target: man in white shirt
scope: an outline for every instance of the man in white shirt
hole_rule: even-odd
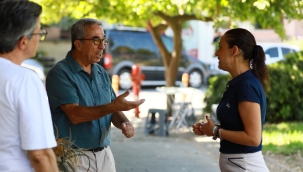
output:
[[[0,171],[11,172],[58,172],[58,168],[55,155],[52,149],[56,145],[48,101],[44,86],[37,74],[26,68],[20,66],[23,61],[31,57],[35,56],[39,42],[46,36],[47,32],[40,27],[40,15],[42,10],[41,6],[35,3],[27,1],[16,1],[0,1],[0,71],[0,164]]]

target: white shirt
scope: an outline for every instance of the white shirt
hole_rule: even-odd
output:
[[[24,172],[33,171],[29,160],[27,156],[27,150],[36,150],[56,147],[56,143],[49,106],[45,89],[43,84],[37,75],[31,70],[15,64],[8,60],[0,57],[0,135],[0,171],[11,172],[20,171]]]

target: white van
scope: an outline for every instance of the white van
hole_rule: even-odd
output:
[[[300,51],[300,48],[298,46],[282,43],[259,43],[260,46],[262,46],[264,51],[266,55],[266,64],[268,65],[285,59],[285,57],[284,56],[290,53],[296,52]]]

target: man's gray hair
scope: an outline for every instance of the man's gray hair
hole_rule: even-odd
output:
[[[31,39],[31,35],[36,28],[38,19],[42,11],[42,7],[36,3],[24,0],[0,0],[0,19],[1,23],[0,28],[0,54],[8,53],[14,50],[19,41],[23,36],[27,36]]]
[[[88,26],[97,25],[102,26],[102,22],[96,19],[88,18],[83,18],[74,23],[71,28],[71,40],[72,46],[71,48],[72,50],[75,49],[74,41],[76,40],[85,38],[87,34],[85,28]]]

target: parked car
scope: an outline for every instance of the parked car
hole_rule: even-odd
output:
[[[286,44],[284,43],[259,43],[261,44],[258,44],[262,46],[264,51],[266,55],[266,64],[268,65],[279,61],[284,60],[284,56],[288,54],[289,53],[297,52],[301,50],[300,49],[298,46]]]
[[[44,66],[38,61],[34,59],[26,59],[28,60],[24,60],[22,64],[20,65],[27,68],[35,72],[39,77],[44,84],[45,82],[45,77],[46,79],[44,72]]]
[[[100,63],[108,72],[110,76],[115,75],[119,75],[119,87],[122,89],[130,89],[132,86],[131,69],[134,64],[138,64],[140,67],[142,72],[145,76],[145,78],[142,82],[142,86],[157,86],[166,84],[164,73],[165,69],[162,58],[158,48],[152,38],[151,33],[144,29],[136,29],[124,27],[120,28],[105,29],[105,34],[109,41],[105,48],[104,54],[104,58],[101,59]],[[205,65],[197,59],[183,53],[178,72],[176,85],[179,85],[183,74],[185,72],[189,74],[189,86],[197,88],[207,81],[208,75],[209,75]],[[173,48],[173,39],[163,34],[162,39],[169,52],[172,52]]]

